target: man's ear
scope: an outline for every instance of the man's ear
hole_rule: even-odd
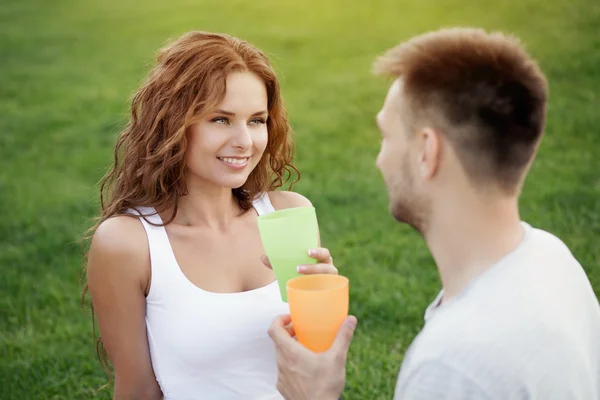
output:
[[[423,180],[430,180],[434,178],[438,171],[441,159],[441,138],[439,133],[435,130],[431,128],[423,128],[418,134],[420,152],[419,161],[419,174]]]

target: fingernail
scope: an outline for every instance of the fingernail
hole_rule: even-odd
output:
[[[300,273],[306,272],[306,267],[301,265],[297,267],[297,271]]]
[[[350,318],[346,320],[346,322],[347,326],[352,329],[356,329],[355,328],[357,324],[357,320],[354,318]]]
[[[313,256],[315,256],[316,252],[314,249],[309,249],[308,251],[308,255],[312,257]]]

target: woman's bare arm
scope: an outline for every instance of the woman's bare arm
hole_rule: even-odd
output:
[[[145,323],[145,298],[150,280],[150,259],[146,234],[139,220],[125,216],[118,216],[107,220],[100,225],[93,237],[88,258],[87,277],[91,297],[103,342],[114,368],[115,376],[114,400],[158,400],[163,397],[152,368]]]

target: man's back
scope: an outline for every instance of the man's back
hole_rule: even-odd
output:
[[[525,236],[518,248],[474,281],[460,294],[438,308],[430,307],[426,315],[426,324],[407,353],[398,381],[395,399],[521,399],[566,400],[570,399],[593,400],[600,399],[600,306],[583,269],[560,240],[550,234],[524,224]]]

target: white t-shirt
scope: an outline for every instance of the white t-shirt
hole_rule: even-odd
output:
[[[482,399],[507,400],[515,399],[564,400],[600,400],[600,306],[585,272],[563,242],[554,236],[523,223],[525,236],[516,249],[476,279],[456,297],[438,306],[443,293],[430,305],[425,314],[425,325],[407,352],[397,382],[394,400]]]

